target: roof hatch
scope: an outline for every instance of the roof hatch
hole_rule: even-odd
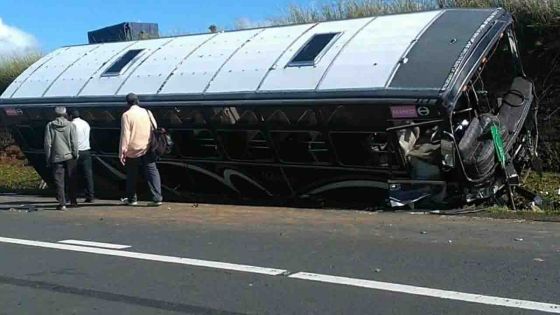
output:
[[[315,65],[332,45],[340,35],[341,33],[332,32],[334,33],[330,33],[316,34],[309,40],[306,43],[296,54],[288,64],[287,67],[310,66]]]
[[[134,49],[128,51],[113,63],[101,76],[117,76],[124,72],[125,68],[129,66],[134,60],[144,49]]]

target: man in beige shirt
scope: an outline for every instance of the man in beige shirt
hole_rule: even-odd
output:
[[[156,156],[149,151],[149,147],[152,129],[157,127],[157,123],[151,112],[146,109],[139,106],[139,99],[135,94],[131,93],[126,96],[126,100],[129,108],[122,116],[121,123],[121,130],[119,154],[120,161],[126,167],[127,177],[127,196],[123,201],[129,205],[137,205],[136,185],[138,174],[138,169],[142,168],[152,196],[152,202],[148,205],[155,206],[159,206],[162,204],[161,181],[159,172],[156,163]]]

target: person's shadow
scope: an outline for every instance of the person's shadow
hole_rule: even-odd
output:
[[[57,210],[58,202],[54,201],[53,202],[35,201],[27,201],[22,201],[0,202],[0,211],[4,210],[7,211],[22,211],[33,212],[47,210]],[[116,200],[114,203],[107,201],[96,203],[79,203],[76,207],[71,207],[67,205],[67,210],[73,210],[83,208],[115,207],[127,206]]]

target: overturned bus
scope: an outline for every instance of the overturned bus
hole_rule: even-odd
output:
[[[130,92],[138,93],[142,104],[153,111],[160,125],[167,129],[175,144],[173,150],[158,162],[167,199],[226,200],[248,202],[252,200],[281,202],[292,200],[342,201],[349,206],[358,204],[402,206],[420,204],[447,206],[491,200],[518,183],[519,174],[535,154],[533,84],[524,75],[509,12],[499,9],[452,9],[316,23],[146,40],[64,47],[48,54],[22,73],[1,96],[0,103],[2,120],[11,130],[30,162],[49,184],[51,178],[42,152],[44,126],[52,118],[54,106],[63,105],[80,110],[82,117],[90,123],[96,187],[100,195],[115,197],[123,190],[125,174],[117,156],[120,131],[120,117],[125,108],[124,96]]]

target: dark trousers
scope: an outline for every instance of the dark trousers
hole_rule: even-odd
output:
[[[88,150],[84,151],[79,151],[79,157],[77,162],[79,174],[84,179],[85,183],[85,195],[86,199],[94,200],[94,185],[92,169],[92,159],[91,152]]]
[[[69,199],[71,203],[76,203],[76,195],[77,181],[76,172],[77,160],[69,160],[62,162],[52,164],[52,168],[54,180],[56,186],[57,194],[57,199],[59,202],[59,204],[65,206],[66,204],[65,186],[67,186],[68,190]]]
[[[136,186],[139,168],[143,169],[142,170],[152,196],[152,201],[159,202],[163,200],[161,190],[161,181],[159,172],[156,165],[156,159],[152,157],[148,154],[138,158],[127,158],[126,161],[127,183],[127,197],[130,203],[137,200],[136,191]]]

